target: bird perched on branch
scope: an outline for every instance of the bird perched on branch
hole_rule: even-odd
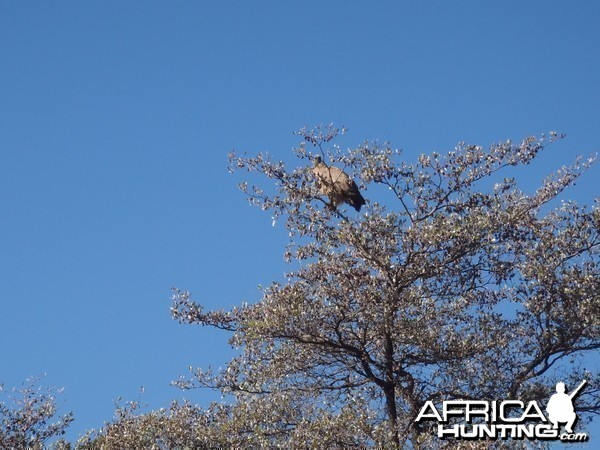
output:
[[[345,172],[338,168],[333,166],[327,166],[322,160],[321,156],[314,156],[314,166],[312,170],[318,181],[320,192],[328,197],[331,203],[334,208],[341,203],[347,203],[356,209],[356,211],[360,211],[361,206],[365,204],[365,200],[362,196],[357,185]]]

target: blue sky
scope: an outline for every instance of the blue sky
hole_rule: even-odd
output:
[[[304,126],[333,122],[351,129],[341,143],[351,147],[366,139],[388,140],[405,151],[406,160],[414,160],[419,153],[450,150],[459,140],[482,145],[557,129],[569,135],[532,165],[526,181],[532,186],[552,170],[582,154],[597,153],[600,110],[600,2],[515,1],[493,2],[294,2],[106,1],[0,2],[0,380],[12,387],[31,375],[47,373],[44,383],[64,387],[65,408],[77,414],[69,431],[70,438],[111,418],[115,398],[140,399],[155,408],[168,405],[169,399],[187,397],[201,403],[216,397],[206,392],[182,393],[168,384],[190,366],[222,365],[230,355],[226,334],[174,323],[169,316],[171,286],[192,290],[195,298],[212,308],[227,307],[259,298],[257,286],[281,278],[287,268],[282,259],[285,230],[271,227],[270,216],[250,207],[236,186],[240,177],[228,175],[226,155],[229,151],[267,151],[287,160],[298,139],[290,133]],[[586,204],[598,193],[599,163],[568,195]]]

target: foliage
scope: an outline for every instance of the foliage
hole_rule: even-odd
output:
[[[117,407],[114,420],[99,430],[90,430],[77,442],[77,449],[84,450],[125,449],[138,449],[159,450],[192,448],[197,449],[208,449],[219,448],[218,435],[214,432],[216,428],[209,423],[209,417],[218,417],[218,404],[208,413],[191,404],[173,402],[169,408],[142,414],[140,403],[130,402]]]
[[[284,417],[291,416],[288,408],[280,409],[276,407],[287,403],[283,399],[273,404],[269,403],[274,398],[255,397],[234,407],[229,405],[214,403],[207,410],[187,403],[180,404],[175,402],[167,409],[143,413],[138,403],[132,402],[117,408],[114,420],[99,430],[91,430],[78,441],[76,448],[80,450],[135,449],[145,450],[196,449],[255,448],[270,448],[275,439],[285,443],[287,448],[339,448],[346,447],[348,443],[345,438],[351,436],[352,430],[347,430],[347,423],[351,423],[351,416],[341,415],[327,418],[327,412],[315,422],[311,423],[307,420],[302,424],[292,427],[283,423]],[[335,423],[336,431],[335,436],[325,436],[320,431],[319,420],[331,419]],[[282,428],[287,430],[282,434]]]
[[[308,163],[289,171],[284,163],[262,153],[254,157],[230,155],[231,169],[261,173],[273,182],[265,188],[240,184],[252,204],[271,212],[274,222],[284,220],[291,239],[284,256],[298,268],[287,275],[287,281],[265,287],[261,301],[227,310],[206,311],[185,291],[175,291],[172,314],[180,322],[210,326],[232,332],[231,344],[241,351],[221,372],[194,368],[192,378],[178,381],[183,388],[204,387],[217,389],[233,398],[225,422],[219,422],[224,438],[232,435],[250,445],[347,448],[352,447],[433,447],[432,431],[413,422],[424,402],[458,398],[547,400],[558,378],[573,386],[576,380],[587,379],[591,386],[577,399],[577,411],[586,418],[599,412],[598,378],[582,366],[586,354],[599,348],[600,319],[598,262],[600,211],[568,201],[556,205],[552,201],[583,173],[592,160],[578,160],[548,177],[532,195],[521,191],[513,178],[500,176],[515,166],[526,166],[550,143],[563,137],[557,134],[482,147],[462,144],[448,154],[423,155],[412,165],[400,159],[400,152],[387,145],[367,142],[346,152],[330,143],[340,132],[332,126],[298,132],[304,141],[294,150],[298,159],[310,159],[312,151],[352,174],[362,190],[374,192],[363,214],[355,215],[336,209],[319,195]],[[376,197],[390,198],[379,204]]]
[[[50,439],[64,434],[65,430],[73,420],[73,413],[68,413],[60,417],[56,417],[58,407],[51,389],[43,388],[37,386],[39,378],[29,378],[20,390],[13,390],[14,397],[10,396],[12,401],[8,405],[0,402],[0,449],[43,449]],[[57,443],[55,448],[65,448],[63,443]],[[0,391],[4,392],[1,384]]]

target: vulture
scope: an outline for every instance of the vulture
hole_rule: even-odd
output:
[[[328,197],[331,203],[334,208],[341,203],[346,203],[354,207],[356,211],[360,211],[361,206],[365,204],[365,200],[362,196],[356,183],[342,170],[333,166],[327,166],[322,160],[321,156],[314,156],[314,166],[312,170],[317,179],[320,192]]]

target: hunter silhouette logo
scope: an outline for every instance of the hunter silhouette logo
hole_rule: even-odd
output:
[[[588,441],[588,433],[573,433],[573,427],[578,418],[572,401],[586,385],[586,379],[581,384],[569,394],[566,393],[566,385],[562,382],[556,383],[556,393],[551,396],[546,405],[545,414],[537,401],[503,400],[499,401],[477,400],[447,400],[442,402],[440,411],[431,400],[427,401],[420,411],[414,422],[433,420],[437,421],[437,436],[442,439],[450,438],[470,440],[477,439],[522,439],[537,440]],[[564,424],[565,432],[560,433],[560,424]]]
[[[548,402],[546,409],[549,415],[549,419],[553,425],[553,429],[558,429],[560,422],[566,422],[567,424],[565,428],[568,433],[573,433],[572,427],[577,419],[577,416],[573,406],[572,399],[579,393],[586,383],[586,379],[570,394],[565,394],[565,384],[562,382],[557,383],[556,388],[556,393],[552,395]]]

